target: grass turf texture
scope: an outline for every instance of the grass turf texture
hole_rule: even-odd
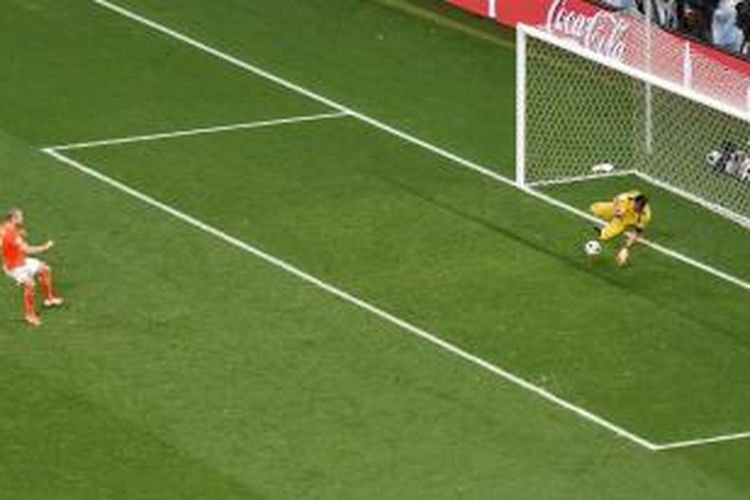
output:
[[[4,118],[0,167],[0,197],[28,208],[32,234],[54,236],[60,244],[49,259],[62,270],[60,284],[71,301],[67,310],[47,314],[44,330],[30,334],[20,322],[8,320],[0,342],[3,420],[0,498],[599,498],[744,498],[749,490],[747,441],[657,455],[644,451],[245,254],[32,151],[50,143],[321,112],[323,108],[83,2],[12,2],[0,36],[17,48],[14,77],[0,81],[9,112]],[[293,263],[656,441],[749,429],[747,402],[737,397],[747,386],[747,294],[649,251],[641,252],[632,268],[618,272],[608,261],[588,262],[579,254],[589,229],[583,222],[347,118],[278,128],[78,151],[70,155]],[[132,8],[345,103],[507,173],[512,169],[513,50],[394,7],[397,2],[320,1],[306,2],[132,2]],[[660,192],[656,238],[747,278],[741,252],[748,235]],[[619,186],[592,184],[553,189],[562,197],[581,206]],[[56,41],[37,49],[20,42],[29,29]],[[722,248],[696,233],[706,230],[726,237]],[[8,284],[8,319],[20,307]],[[408,4],[429,9],[429,1]]]

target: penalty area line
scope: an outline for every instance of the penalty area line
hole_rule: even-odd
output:
[[[51,146],[42,148],[43,151],[63,151],[98,147],[131,143],[152,141],[207,134],[219,133],[238,130],[270,127],[291,124],[339,118],[349,116],[344,110],[334,112],[266,120],[197,128],[158,133],[129,136]]]
[[[300,279],[388,322],[439,348],[489,372],[544,399],[558,407],[566,409],[581,418],[651,451],[657,451],[657,445],[587,410],[559,397],[547,390],[524,379],[517,375],[471,353],[362,299],[320,279],[283,260],[181,211],[73,159],[52,148],[43,148],[42,151],[62,163],[113,188],[139,200],[188,224],[295,276]]]
[[[43,148],[41,151],[62,163],[113,188],[139,200],[184,222],[295,276],[300,279],[382,319],[450,353],[540,397],[557,406],[573,413],[577,416],[651,451],[657,452],[689,448],[750,438],[750,431],[705,437],[659,444],[639,436],[587,410],[561,398],[543,388],[532,383],[511,372],[489,362],[444,340],[439,337],[312,275],[289,263],[185,213],[79,162],[51,148]]]
[[[655,451],[664,451],[682,449],[734,441],[742,440],[750,438],[750,431],[746,431],[730,434],[720,435],[674,442],[655,445]]]

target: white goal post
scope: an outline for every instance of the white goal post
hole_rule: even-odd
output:
[[[516,181],[519,186],[534,189],[610,176],[632,175],[694,202],[750,229],[750,152],[750,116],[746,103],[721,99],[719,84],[714,95],[694,89],[690,84],[692,73],[689,64],[681,78],[668,79],[659,75],[658,64],[667,64],[657,58],[645,66],[637,67],[586,48],[576,41],[544,29],[519,24],[517,28],[516,139]]]

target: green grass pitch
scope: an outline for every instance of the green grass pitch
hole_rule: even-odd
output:
[[[638,250],[632,266],[618,270],[610,258],[586,259],[580,246],[592,233],[587,222],[350,115],[63,150],[67,157],[285,263],[277,266],[41,152],[47,146],[335,113],[336,109],[87,0],[6,0],[0,20],[0,42],[6,62],[0,84],[0,204],[25,207],[32,241],[52,237],[58,244],[48,256],[68,305],[43,315],[44,327],[31,331],[21,322],[19,290],[4,280],[0,315],[0,499],[575,499],[746,499],[750,494],[750,438],[654,452],[613,431],[606,423],[658,445],[750,431],[750,292],[649,249]],[[515,58],[512,34],[429,0],[220,0],[214,1],[118,0],[119,6],[507,177],[513,175]],[[746,281],[750,278],[747,231],[652,187],[636,185],[651,193],[655,207],[654,241]],[[620,178],[546,189],[548,193],[578,208],[634,185],[632,179]],[[473,356],[512,374],[501,377],[466,358]],[[446,349],[420,337],[404,323],[450,344]],[[357,298],[342,301],[328,286]]]

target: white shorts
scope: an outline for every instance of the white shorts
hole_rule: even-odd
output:
[[[22,284],[34,278],[40,270],[42,266],[42,262],[33,258],[26,258],[24,265],[17,267],[12,270],[5,272],[18,284]]]

